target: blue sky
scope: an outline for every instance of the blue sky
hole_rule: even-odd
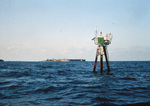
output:
[[[150,8],[150,0],[0,0],[0,58],[9,61],[36,61],[45,60],[48,58],[83,58],[90,61],[94,61],[97,47],[91,39],[94,37],[95,26],[104,33],[112,33],[113,37],[112,44],[108,46],[109,54],[109,59],[112,61],[120,61],[150,60]]]

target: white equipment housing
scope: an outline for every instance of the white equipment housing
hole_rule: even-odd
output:
[[[102,34],[102,32],[100,33],[100,37],[97,37],[97,34],[98,32],[96,28],[95,35],[95,37],[91,40],[94,40],[94,43],[97,45],[103,46],[107,46],[107,45],[111,44],[112,40],[113,37],[111,33],[107,34]]]

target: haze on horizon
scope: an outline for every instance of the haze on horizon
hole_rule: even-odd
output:
[[[109,56],[110,61],[141,61],[150,60],[150,20],[150,0],[0,0],[0,59],[3,59],[7,61],[36,61],[45,60],[49,58],[64,59],[70,59],[80,58],[85,59],[90,61],[94,61],[97,47],[91,39],[94,37],[95,26],[104,33],[112,33],[113,37],[112,44],[108,46]]]

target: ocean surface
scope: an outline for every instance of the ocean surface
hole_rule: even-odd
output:
[[[150,105],[150,61],[140,61],[142,62],[137,61],[115,62],[111,61],[110,64],[111,73],[107,75],[107,69],[105,61],[104,64],[104,71],[102,75],[100,72],[100,66],[99,61],[97,64],[96,73],[91,72],[93,71],[94,62],[0,62],[0,106],[83,106],[81,105],[88,106],[113,105],[124,105],[133,104]]]

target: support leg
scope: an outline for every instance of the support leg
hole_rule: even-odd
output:
[[[109,64],[106,51],[106,47],[104,46],[103,46],[105,58],[106,58],[106,62],[108,70],[108,74],[110,71]]]
[[[96,67],[97,63],[97,60],[98,56],[96,51],[96,54],[94,66],[93,72],[95,72]]]
[[[103,73],[103,55],[100,55],[100,72]]]

